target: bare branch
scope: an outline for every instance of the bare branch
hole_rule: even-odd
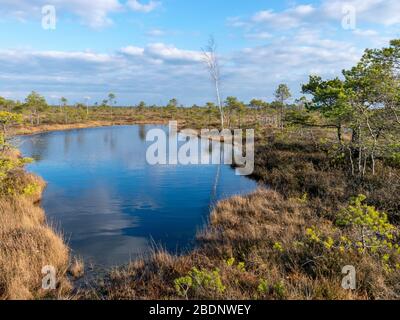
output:
[[[221,125],[222,129],[224,129],[224,114],[222,101],[220,93],[220,71],[218,58],[216,53],[217,49],[216,43],[213,37],[211,36],[207,45],[205,49],[202,49],[204,62],[209,72],[213,82],[214,82],[219,110],[220,111]]]

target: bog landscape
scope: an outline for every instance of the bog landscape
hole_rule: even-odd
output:
[[[5,39],[0,54],[0,300],[62,299],[75,300],[395,300],[400,299],[400,43],[395,30],[400,23],[397,2],[387,1],[378,8],[375,3],[354,1],[300,1],[295,5],[276,4],[272,1],[239,2],[230,8],[210,1],[187,3],[166,0],[159,2],[105,0],[46,3],[22,1],[4,5],[2,27],[14,35]],[[161,43],[176,41],[183,49]],[[208,26],[199,20],[207,16]]]

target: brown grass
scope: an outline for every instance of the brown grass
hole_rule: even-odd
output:
[[[305,230],[311,226],[316,226],[328,234],[334,232],[334,227],[329,220],[317,217],[307,204],[295,199],[285,199],[275,191],[261,189],[246,197],[237,197],[221,202],[212,213],[209,225],[198,237],[201,242],[199,248],[187,255],[176,257],[164,252],[157,252],[148,260],[137,261],[123,268],[118,268],[112,271],[107,279],[99,285],[96,295],[101,293],[101,298],[110,299],[181,299],[185,298],[177,293],[174,281],[178,278],[187,276],[194,267],[209,273],[216,270],[225,289],[221,291],[216,290],[211,284],[189,289],[186,298],[194,299],[366,299],[396,298],[399,292],[396,284],[400,278],[398,272],[387,276],[380,263],[369,256],[327,254],[319,258],[321,252],[306,245]],[[349,264],[356,265],[360,284],[356,291],[346,291],[341,286],[342,268]],[[263,280],[268,288],[261,292],[259,286]],[[280,243],[283,248],[282,252],[274,248],[275,243]],[[95,298],[94,294],[88,293],[84,298]],[[296,242],[305,244],[296,246]]]
[[[72,276],[75,279],[77,279],[82,278],[85,272],[85,265],[83,259],[78,257],[74,257],[69,267],[69,272]]]
[[[13,193],[0,195],[0,299],[28,299],[48,297],[59,297],[67,293],[71,288],[65,277],[65,272],[68,265],[69,250],[63,242],[62,236],[54,231],[51,227],[47,225],[44,211],[37,205],[45,185],[43,180],[31,174],[28,174],[21,169],[17,169],[8,176],[2,183],[7,185],[12,182]],[[42,283],[42,269],[46,266],[54,266],[57,272],[58,289],[53,292],[45,292],[41,289]],[[36,186],[34,192],[23,194],[24,187],[32,184]],[[11,153],[2,155],[10,157]]]

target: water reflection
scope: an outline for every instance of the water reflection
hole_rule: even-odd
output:
[[[33,156],[38,160],[28,168],[42,176],[49,184],[44,194],[43,205],[50,220],[60,226],[75,253],[95,263],[107,266],[125,263],[141,254],[147,254],[154,244],[159,244],[173,252],[179,252],[192,246],[196,231],[200,228],[208,216],[210,204],[217,200],[234,194],[247,193],[256,187],[255,183],[246,178],[235,175],[235,171],[228,166],[218,165],[184,166],[180,165],[166,166],[148,166],[145,156],[148,145],[145,140],[147,131],[154,128],[169,129],[161,126],[145,125],[88,129],[49,133],[23,138],[20,147],[25,156]]]

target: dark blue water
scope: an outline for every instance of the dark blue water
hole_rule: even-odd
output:
[[[175,165],[151,166],[146,163],[146,151],[149,144],[145,139],[147,131],[156,126],[133,126],[111,127],[55,132],[20,138],[20,148],[25,156],[35,158],[36,162],[28,167],[29,170],[43,177],[48,183],[43,199],[43,206],[50,221],[62,230],[74,254],[96,264],[107,266],[126,263],[140,255],[148,253],[155,245],[161,246],[176,254],[193,247],[196,232],[204,226],[214,201],[234,195],[248,193],[256,188],[256,183],[244,177],[237,176],[230,166],[206,165],[192,166]]]

